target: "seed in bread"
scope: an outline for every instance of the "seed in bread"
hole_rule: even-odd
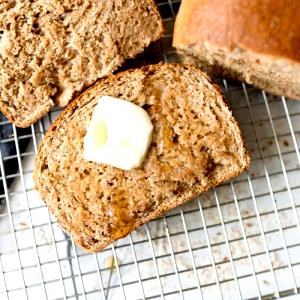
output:
[[[184,203],[203,192],[239,174],[249,166],[249,159],[239,128],[219,90],[204,73],[194,67],[172,64],[159,64],[123,72],[99,81],[70,104],[48,131],[39,148],[35,163],[34,180],[38,191],[50,210],[56,217],[58,222],[64,229],[72,234],[77,244],[87,251],[97,252],[133,230],[177,206]],[[141,166],[129,171],[125,171],[103,164],[86,161],[83,156],[84,138],[100,95],[108,95],[125,99],[145,109],[148,113],[154,127],[152,141],[148,152]]]

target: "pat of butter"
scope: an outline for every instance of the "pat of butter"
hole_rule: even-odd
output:
[[[84,159],[98,163],[107,164],[125,170],[130,170],[141,165],[146,155],[152,139],[153,126],[149,116],[145,110],[129,101],[108,96],[102,96],[99,100],[92,117],[84,141]]]

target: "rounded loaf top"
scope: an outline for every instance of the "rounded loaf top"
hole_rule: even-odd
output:
[[[205,42],[221,47],[227,48],[231,50],[235,48],[245,49],[264,54],[283,57],[300,62],[300,1],[296,0],[266,0],[262,1],[256,0],[249,1],[243,0],[183,0],[181,6],[175,25],[174,40],[174,45],[178,46],[187,44],[197,46]]]

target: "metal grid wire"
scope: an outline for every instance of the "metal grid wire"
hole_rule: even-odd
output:
[[[62,232],[34,190],[32,180],[33,163],[38,144],[47,129],[59,112],[54,111],[29,129],[21,130],[5,121],[0,122],[0,130],[7,126],[11,131],[10,137],[0,140],[0,299],[187,299],[246,299],[275,298],[298,294],[300,286],[300,230],[299,219],[300,197],[300,102],[272,96],[241,83],[220,80],[221,85],[241,126],[252,160],[251,168],[243,175],[203,195],[148,224],[98,254],[88,254],[75,247],[73,240]],[[127,64],[131,66],[150,62],[179,60],[171,44],[174,17],[178,9],[180,1],[157,1],[167,31],[164,38],[150,47],[145,54]],[[15,154],[6,155],[3,145],[11,145]],[[12,169],[14,163],[17,169]]]

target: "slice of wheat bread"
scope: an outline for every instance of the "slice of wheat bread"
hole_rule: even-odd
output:
[[[175,22],[173,45],[183,54],[189,56],[189,60],[199,66],[212,75],[221,76],[226,76],[249,83],[274,94],[287,96],[291,98],[300,99],[300,2],[296,0],[267,0],[263,1],[257,0],[250,1],[236,0],[214,0],[210,1],[190,0],[183,0]]]
[[[92,1],[73,0],[67,1],[58,0],[46,2],[42,0],[6,1],[0,4],[0,109],[10,121],[21,127],[29,126],[44,115],[54,105],[64,106],[80,91],[102,77],[113,71],[123,63],[125,59],[134,57],[153,41],[158,39],[162,34],[162,21],[156,6],[153,0],[124,0],[108,1],[104,0]]]
[[[39,148],[35,163],[34,178],[37,189],[51,211],[56,217],[58,222],[64,229],[72,234],[77,244],[87,251],[99,251],[114,241],[126,235],[134,229],[205,191],[239,174],[247,168],[250,160],[244,145],[240,130],[219,89],[204,73],[195,67],[173,64],[158,64],[123,72],[100,81],[87,90],[69,105],[48,131]],[[83,160],[83,140],[97,101],[102,94],[129,100],[147,110],[154,125],[153,139],[143,165],[128,172],[106,165],[91,162]]]

